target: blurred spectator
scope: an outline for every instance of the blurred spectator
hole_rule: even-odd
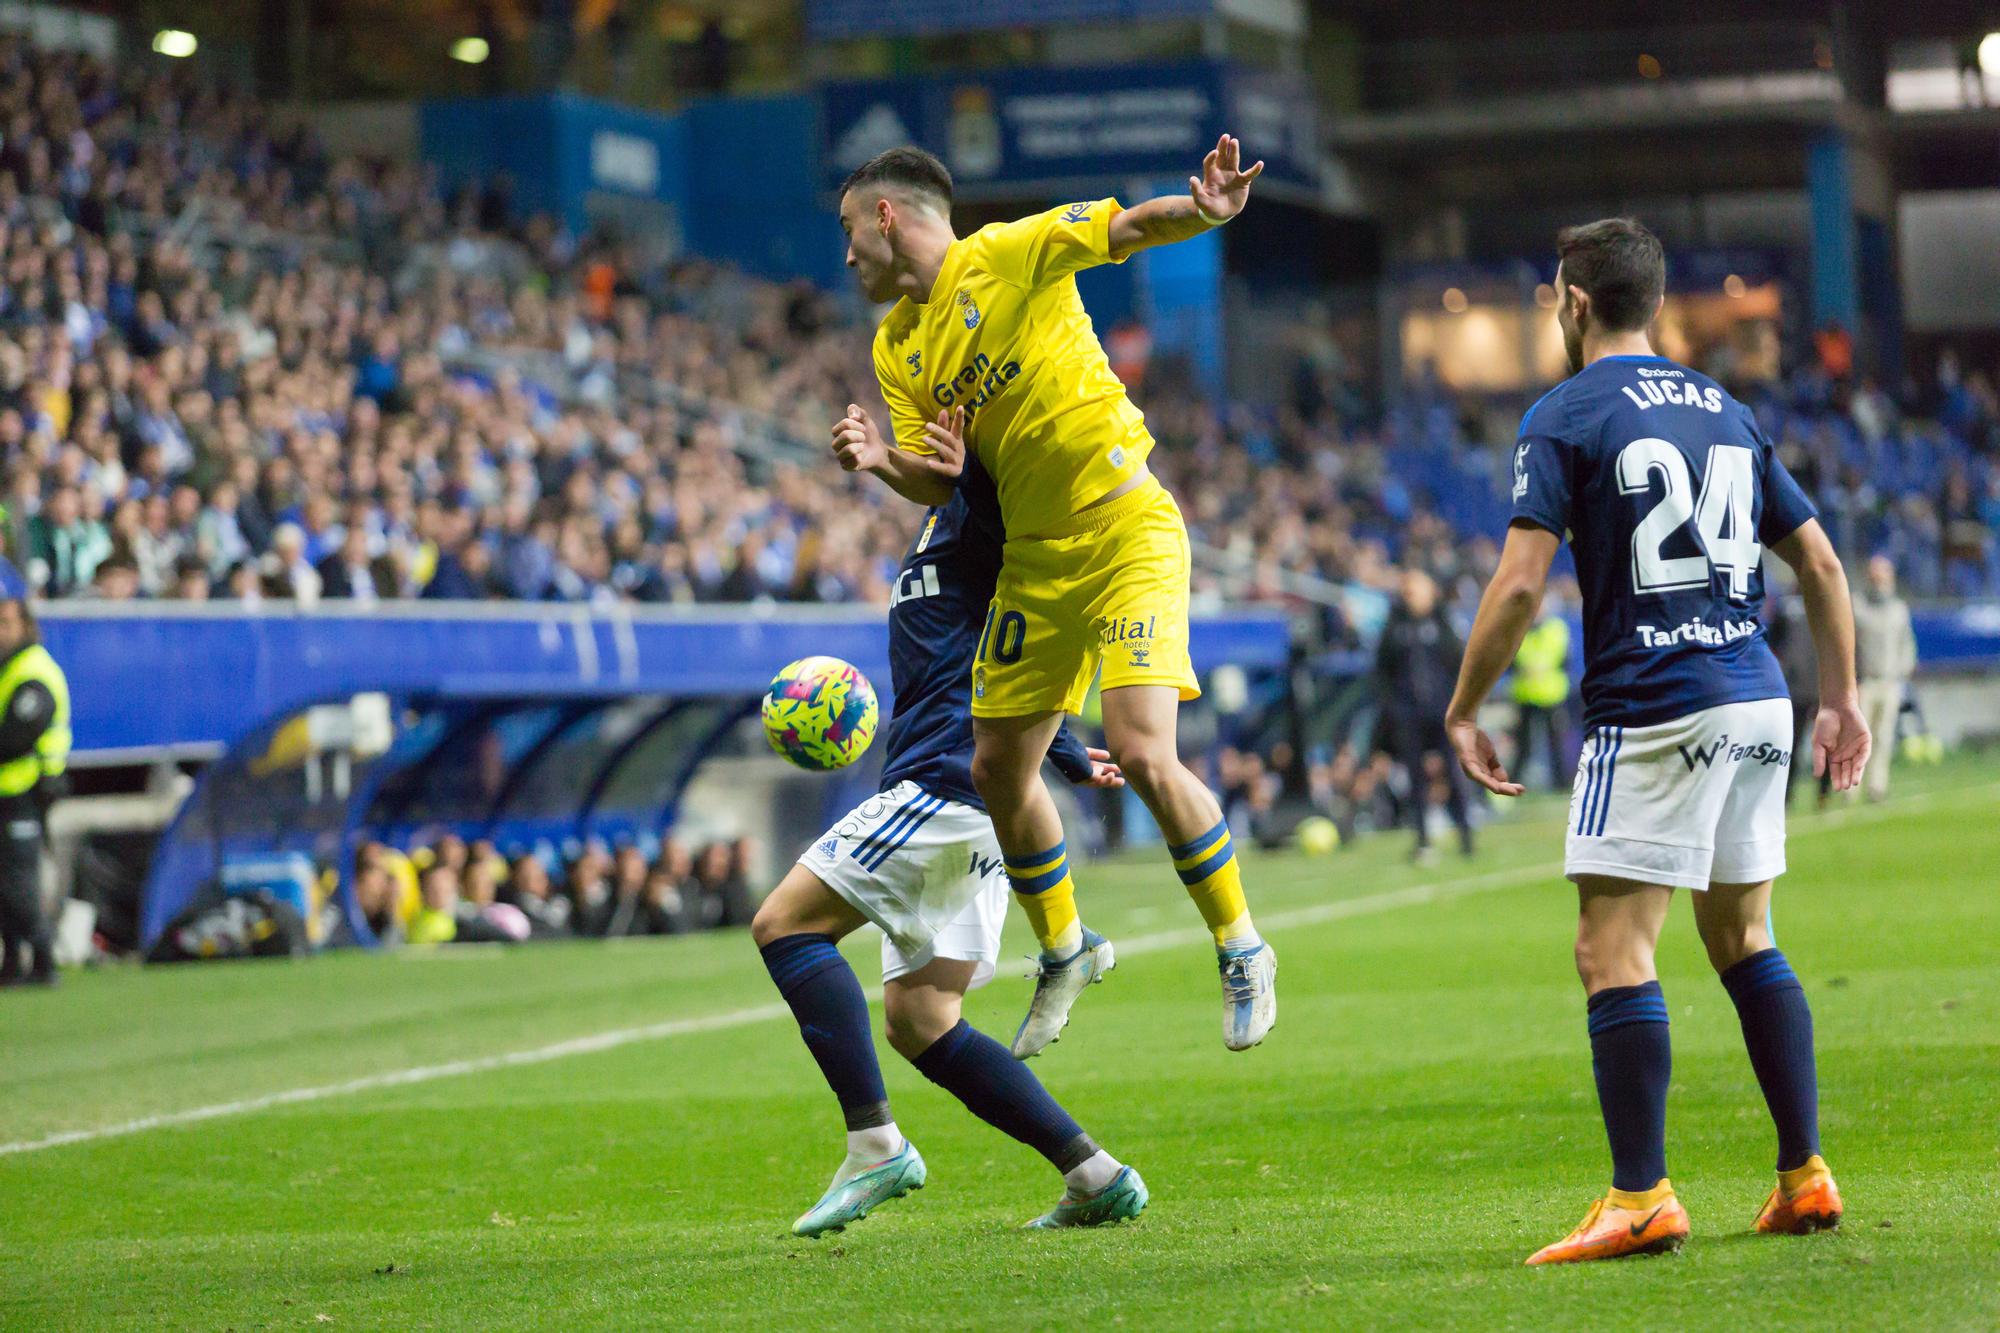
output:
[[[1866,583],[1854,603],[1856,666],[1862,711],[1871,732],[1874,747],[1864,777],[1867,800],[1878,801],[1887,797],[1890,773],[1896,749],[1897,725],[1910,679],[1917,664],[1916,644],[1909,607],[1897,593],[1894,563],[1881,555],[1868,562]]]
[[[413,944],[435,944],[451,942],[458,934],[459,881],[456,869],[440,862],[435,862],[423,870],[419,878],[421,905],[406,927],[406,940]]]
[[[692,879],[693,890],[697,897],[698,920],[703,929],[748,926],[756,907],[750,896],[744,871],[747,858],[747,843],[716,842],[705,847],[696,859]]]
[[[529,924],[532,938],[561,938],[571,934],[569,923],[571,904],[567,897],[554,894],[548,868],[540,856],[530,853],[515,858],[501,899],[522,912]]]
[[[398,595],[398,582],[393,562],[386,556],[370,558],[368,532],[357,525],[346,528],[337,550],[318,565],[316,571],[322,586],[322,595],[327,598],[351,600],[364,607]]]
[[[1454,689],[1463,648],[1440,603],[1436,582],[1422,570],[1410,569],[1402,575],[1399,598],[1381,632],[1373,670],[1380,711],[1374,749],[1393,758],[1402,768],[1407,784],[1407,802],[1416,833],[1414,857],[1422,862],[1432,858],[1428,814],[1441,787],[1447,810],[1458,831],[1463,854],[1471,855],[1475,843],[1464,786],[1454,763],[1428,764],[1426,759],[1451,755],[1442,720]]]
[[[602,936],[613,911],[613,892],[608,873],[609,859],[600,847],[593,844],[586,847],[568,866],[565,881],[565,892],[570,904],[569,920],[573,930],[579,935]]]
[[[1561,788],[1570,785],[1571,736],[1568,724],[1570,634],[1560,595],[1552,591],[1545,598],[1539,617],[1527,632],[1512,667],[1511,694],[1517,709],[1514,753],[1510,767],[1513,780],[1526,784],[1534,753],[1533,742],[1538,731],[1544,742],[1551,787]]]

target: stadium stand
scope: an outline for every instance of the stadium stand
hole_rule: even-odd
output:
[[[379,600],[400,597],[659,602],[883,602],[908,522],[875,488],[837,483],[813,450],[847,401],[875,393],[863,374],[866,321],[828,294],[691,261],[648,267],[622,246],[507,214],[501,190],[443,195],[419,167],[338,157],[264,106],[171,74],[143,75],[0,41],[0,247],[7,279],[0,314],[0,537],[47,597]],[[1484,405],[1418,390],[1385,410],[1303,336],[1290,401],[1271,413],[1189,399],[1172,364],[1132,368],[1162,443],[1159,471],[1185,498],[1211,600],[1299,600],[1321,611],[1327,643],[1360,643],[1342,588],[1384,595],[1405,563],[1426,567],[1461,607],[1491,568],[1510,422]],[[1887,389],[1806,366],[1758,396],[1761,414],[1850,553],[1889,552],[1916,593],[1970,595],[2000,591],[2000,413],[1990,379],[1946,361],[1935,384]]]

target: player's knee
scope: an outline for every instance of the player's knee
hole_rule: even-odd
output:
[[[1127,744],[1115,750],[1114,756],[1128,784],[1144,798],[1165,788],[1181,769],[1179,758],[1171,745],[1149,739],[1136,744]]]
[[[1577,973],[1587,993],[1591,993],[1607,987],[1628,984],[1622,977],[1633,971],[1631,950],[1620,946],[1619,942],[1580,930],[1575,943],[1574,958]]]
[[[959,1015],[959,1005],[934,991],[916,995],[892,987],[885,993],[884,1014],[884,1032],[890,1046],[904,1059],[913,1061],[955,1025]]]
[[[1701,934],[1709,960],[1716,973],[1722,973],[1749,957],[1771,947],[1769,934],[1763,921],[1703,923]]]
[[[754,944],[761,949],[789,934],[798,933],[796,924],[784,910],[774,895],[763,902],[753,917],[751,925],[751,936]]]
[[[1035,769],[1025,769],[1008,755],[982,748],[975,751],[970,766],[975,787],[988,803],[1014,804],[1025,793],[1028,778],[1035,773]]]

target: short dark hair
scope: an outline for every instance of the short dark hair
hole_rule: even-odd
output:
[[[948,213],[953,199],[953,180],[946,165],[933,154],[915,146],[905,146],[887,150],[876,155],[849,174],[842,186],[842,195],[858,187],[880,185],[896,186],[908,191],[934,196]]]
[[[1580,287],[1590,298],[1591,311],[1608,331],[1643,330],[1653,319],[1665,289],[1664,251],[1657,237],[1634,218],[1613,217],[1561,230],[1556,237],[1564,284]]]

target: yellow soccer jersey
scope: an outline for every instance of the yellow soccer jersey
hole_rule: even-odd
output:
[[[1013,222],[990,225],[952,244],[927,303],[901,299],[883,320],[874,341],[874,362],[899,446],[930,454],[922,424],[949,408],[966,409],[966,442],[996,483],[1008,536],[1030,537],[1049,532],[1138,473],[1154,444],[1141,415],[1112,371],[1078,293],[1073,274],[1084,267],[1112,262],[1107,228],[1122,206],[1113,198],[1065,206]]]

